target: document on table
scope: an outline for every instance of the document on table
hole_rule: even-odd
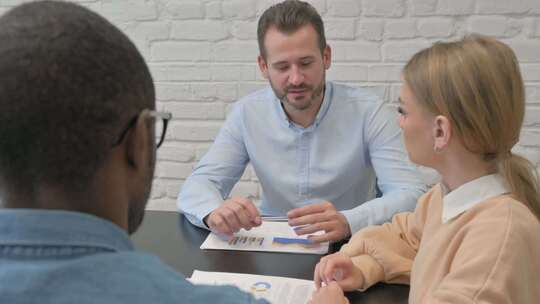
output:
[[[220,237],[211,232],[199,248],[204,249],[234,250],[247,251],[282,252],[291,253],[320,254],[327,254],[329,247],[329,242],[319,243],[315,243],[311,241],[305,236],[297,236],[293,228],[289,226],[287,222],[283,222],[263,221],[261,226],[253,228],[248,231],[243,229],[236,233],[231,237],[226,238]]]
[[[294,304],[303,304],[308,303],[315,288],[314,281],[282,277],[269,276],[233,273],[219,272],[207,272],[195,270],[189,280],[194,284],[219,285],[233,285],[244,291],[252,294],[257,298],[263,298],[272,303],[276,303],[285,304],[289,303]]]

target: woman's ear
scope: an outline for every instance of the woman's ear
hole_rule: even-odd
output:
[[[449,144],[452,136],[452,127],[449,120],[446,116],[441,115],[437,115],[434,120],[433,134],[434,142],[434,146],[433,148],[435,152],[440,152],[444,150]]]

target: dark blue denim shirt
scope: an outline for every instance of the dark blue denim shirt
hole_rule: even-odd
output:
[[[195,286],[186,280],[184,276],[171,269],[154,256],[136,251],[126,232],[111,222],[88,214],[67,211],[23,209],[0,209],[0,303],[79,303],[177,303],[267,303],[263,301],[257,301],[250,295],[232,287]]]

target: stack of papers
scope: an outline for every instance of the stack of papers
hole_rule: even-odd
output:
[[[211,232],[199,248],[204,249],[239,250],[246,251],[283,252],[289,253],[326,254],[329,248],[329,242],[319,243],[315,243],[311,241],[305,236],[298,236],[287,222],[264,220],[260,227],[255,227],[248,231],[243,229],[236,233],[231,237],[221,237]]]
[[[244,291],[252,294],[257,298],[263,298],[272,303],[276,303],[285,304],[289,303],[294,304],[304,304],[308,303],[315,288],[313,281],[289,278],[269,276],[244,274],[217,272],[206,272],[195,270],[189,280],[195,284],[218,285],[233,285]]]

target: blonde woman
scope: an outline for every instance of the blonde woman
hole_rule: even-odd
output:
[[[322,258],[316,267],[314,276],[318,291],[314,294],[313,303],[347,303],[342,290],[364,290],[378,282],[410,284],[409,303],[540,303],[540,200],[538,177],[527,160],[511,153],[511,149],[518,142],[525,109],[524,88],[516,57],[508,46],[491,38],[475,35],[456,42],[438,43],[414,55],[404,68],[399,109],[399,121],[410,158],[413,162],[436,169],[442,177],[441,182],[420,198],[415,212],[396,214],[390,223],[361,230],[338,253]]]

